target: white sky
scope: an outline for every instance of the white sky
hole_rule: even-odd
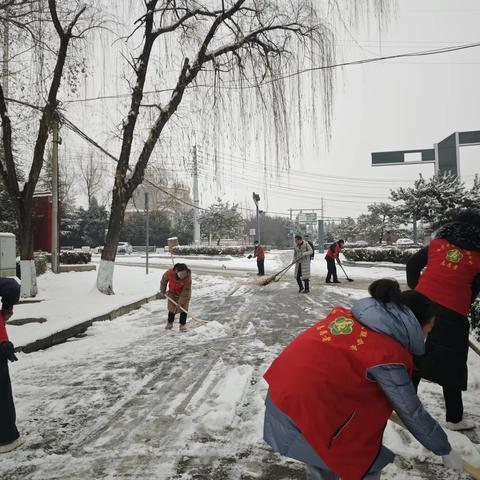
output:
[[[252,190],[261,194],[261,209],[286,214],[289,208],[320,208],[323,196],[326,216],[357,216],[365,211],[368,203],[387,200],[389,188],[412,183],[420,171],[428,177],[433,173],[433,165],[371,168],[371,151],[430,148],[452,132],[480,129],[479,111],[480,47],[460,52],[347,67],[338,71],[332,135],[329,150],[324,145],[313,154],[311,149],[305,149],[301,158],[292,154],[289,175],[277,175],[275,168],[268,168],[266,176],[256,164],[259,159],[247,153],[235,153],[234,146],[220,154],[217,171],[207,155],[213,146],[199,144],[201,205],[206,208],[217,197],[239,203],[244,207],[253,207]],[[400,0],[396,15],[380,36],[375,28],[366,26],[350,35],[344,33],[337,41],[342,50],[338,59],[347,61],[378,56],[425,50],[480,41],[480,4],[474,0],[455,1],[451,0]],[[86,110],[69,108],[66,113],[84,129],[109,147],[103,134],[112,130],[126,110],[117,102],[95,102],[101,111],[101,125],[94,128],[92,116]],[[103,74],[99,87],[100,66],[85,82],[85,95],[129,92],[124,79]],[[469,147],[462,150],[461,174],[468,183],[472,181],[473,174],[480,171],[479,147]],[[309,143],[313,134],[317,135],[319,144],[324,144],[321,130],[313,132],[313,125],[303,124],[305,142]],[[124,60],[96,51],[104,64],[116,65]],[[191,185],[191,175],[177,169],[176,174]],[[184,148],[183,152],[176,151],[175,163],[187,156],[189,148]],[[193,144],[192,133],[185,131],[186,145]],[[225,125],[224,139],[223,146],[228,143],[229,133]],[[184,106],[180,111],[182,117],[188,117],[188,108]],[[318,98],[318,109],[322,101]]]

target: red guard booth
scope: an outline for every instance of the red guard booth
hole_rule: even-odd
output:
[[[43,192],[33,195],[33,216],[32,220],[33,226],[33,245],[34,251],[40,251],[51,252],[52,246],[52,194],[49,192]],[[60,216],[60,208],[59,210],[59,218]]]

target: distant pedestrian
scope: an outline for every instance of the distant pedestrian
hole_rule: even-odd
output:
[[[333,283],[342,283],[338,280],[336,266],[335,261],[341,266],[339,255],[344,245],[344,240],[340,239],[328,247],[327,252],[325,259],[327,263],[327,274],[325,282],[328,283],[332,283],[331,279],[333,275]]]
[[[166,298],[165,294],[168,286],[168,296],[177,303],[185,310],[188,310],[192,287],[191,272],[187,265],[182,263],[178,263],[165,272],[161,280],[160,293],[160,298]],[[168,317],[165,329],[169,330],[172,329],[176,314],[180,313],[180,321],[179,332],[187,332],[186,320],[188,315],[172,302],[168,300]]]
[[[390,230],[387,230],[384,235],[384,240],[385,238],[386,245],[392,245],[393,243],[393,236]]]
[[[16,413],[14,404],[8,365],[8,361],[14,362],[18,360],[15,354],[13,345],[10,341],[7,333],[5,323],[13,315],[13,305],[18,302],[20,294],[20,286],[15,279],[0,277],[0,296],[2,299],[2,308],[0,312],[0,453],[6,453],[15,449],[22,445],[26,441],[20,435],[16,427]]]
[[[315,252],[315,248],[313,243],[311,240],[311,239],[310,235],[306,234],[305,236],[304,234],[304,239],[310,246],[312,250],[311,260],[313,261],[314,259]]]
[[[295,275],[299,288],[299,293],[310,293],[310,285],[311,257],[313,251],[308,242],[304,241],[300,235],[296,235],[295,238],[294,255],[293,260],[296,261],[295,266]]]
[[[257,239],[254,243],[255,247],[254,252],[254,256],[257,260],[257,265],[258,271],[257,275],[264,275],[265,273],[264,268],[265,256],[265,252],[263,247]]]

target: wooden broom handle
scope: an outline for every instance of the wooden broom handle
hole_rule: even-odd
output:
[[[480,356],[480,347],[479,347],[471,340],[469,340],[469,345],[472,350]]]
[[[165,298],[167,299],[189,316],[196,322],[203,324],[205,324],[209,322],[205,320],[200,320],[187,310],[185,309],[179,304],[169,296],[165,292]]]

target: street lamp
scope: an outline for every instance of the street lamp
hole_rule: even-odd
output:
[[[260,244],[260,232],[259,213],[259,206],[258,204],[260,200],[260,196],[254,192],[253,193],[252,197],[256,207],[256,238]]]

